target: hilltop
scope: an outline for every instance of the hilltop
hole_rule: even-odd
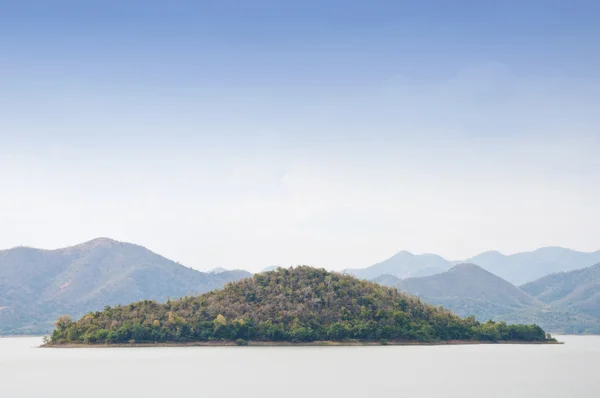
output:
[[[418,296],[428,303],[442,305],[463,316],[473,315],[479,320],[495,319],[514,310],[533,307],[542,308],[543,304],[512,284],[474,264],[461,264],[455,266],[446,272],[426,277],[393,280],[386,276],[377,278],[373,281],[381,283]]]
[[[458,340],[547,342],[547,335],[538,326],[508,325],[501,323],[479,323],[473,318],[462,319],[448,311],[425,304],[418,299],[401,293],[397,290],[349,276],[302,266],[258,274],[251,278],[228,284],[225,288],[198,296],[169,301],[163,304],[148,300],[89,313],[76,322],[64,317],[59,320],[51,338],[51,345],[81,343],[96,344],[143,343],[164,342],[237,341],[244,344],[248,341],[279,342],[345,341],[352,339],[363,341],[398,341],[429,342]]]
[[[251,276],[249,272],[236,270],[212,274],[203,273],[176,263],[141,246],[117,241],[106,238],[99,238],[79,245],[55,250],[45,250],[23,247],[0,251],[0,334],[46,333],[52,329],[52,322],[58,315],[65,314],[78,317],[90,311],[98,310],[107,305],[113,305],[148,299],[162,301],[173,298],[202,293],[222,287],[228,282]]]
[[[406,251],[402,251],[389,258],[381,262],[365,268],[359,269],[347,269],[342,272],[361,278],[369,280],[384,275],[391,275],[401,279],[411,277],[427,276],[446,271],[454,265],[451,262],[435,254],[426,254],[416,255]]]
[[[216,274],[229,271],[229,270],[223,267],[216,267],[206,271],[206,272],[210,274]]]

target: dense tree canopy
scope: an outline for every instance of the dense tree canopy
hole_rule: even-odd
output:
[[[188,297],[163,304],[148,300],[117,307],[107,307],[101,312],[89,313],[76,322],[66,318],[61,319],[51,337],[51,344],[78,343],[94,343],[232,341],[244,344],[248,341],[284,341],[297,342],[358,340],[363,341],[403,341],[432,342],[444,340],[529,341],[544,341],[549,338],[540,327],[533,325],[508,325],[494,322],[480,323],[472,317],[463,319],[446,310],[425,304],[396,290],[349,276],[309,267],[303,266],[292,269],[280,269],[228,284],[225,288],[195,297]]]

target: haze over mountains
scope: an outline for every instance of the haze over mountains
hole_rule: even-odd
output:
[[[552,274],[530,283],[523,285],[522,289],[540,301],[553,307],[579,312],[596,317],[600,317],[600,263],[597,265],[574,271]]]
[[[349,270],[345,272],[414,294],[431,304],[442,305],[462,316],[474,315],[480,321],[491,319],[517,323],[536,323],[553,332],[584,333],[600,333],[600,265],[589,267],[592,261],[600,262],[600,252],[584,253],[562,248],[552,247],[508,256],[495,252],[487,252],[472,258],[473,262],[459,265],[433,254],[416,255],[403,251],[384,261],[366,268]],[[0,334],[44,333],[51,329],[56,317],[63,314],[78,317],[87,312],[99,310],[108,305],[124,304],[147,299],[159,301],[202,293],[223,287],[227,283],[251,276],[250,272],[217,267],[206,273],[183,266],[137,245],[101,238],[75,246],[56,250],[44,250],[22,247],[0,251]],[[528,279],[541,274],[543,278],[533,281]],[[516,285],[523,280],[530,282],[520,287]],[[268,266],[264,271],[274,270],[277,266]],[[555,270],[570,271],[550,275]]]
[[[529,252],[518,253],[511,255],[505,255],[496,251],[489,251],[468,259],[462,262],[474,263],[499,276],[515,284],[519,285],[530,282],[552,273],[571,271],[582,268],[591,266],[600,262],[600,251],[593,252],[589,253],[581,252],[560,247],[546,247]]]
[[[478,265],[490,272],[516,285],[520,285],[535,280],[552,273],[570,271],[600,263],[600,251],[586,253],[559,247],[546,247],[533,251],[507,255],[494,251],[486,252],[462,261],[450,261],[434,254],[426,254],[416,255],[406,251],[402,251],[384,261],[362,269],[348,269],[344,272],[366,279],[372,279],[384,275],[392,275],[402,279],[407,278],[428,276],[447,271],[456,264],[469,263]]]
[[[446,272],[426,277],[408,278],[403,280],[391,275],[382,275],[372,280],[419,297],[427,303],[443,306],[462,316],[474,315],[480,322],[490,319],[512,323],[535,323],[548,330],[566,333],[600,333],[600,293],[599,284],[600,264],[580,270],[548,276],[522,287],[518,287],[474,264],[458,264]]]
[[[420,297],[426,302],[448,308],[462,316],[474,315],[480,321],[490,319],[516,323],[537,323],[547,330],[566,333],[600,333],[600,264],[600,251],[586,253],[559,247],[547,247],[528,252],[506,255],[496,251],[486,252],[464,261],[449,261],[439,256],[431,254],[415,255],[404,250],[384,261],[362,269],[350,269],[343,271],[358,277],[375,281]]]
[[[106,305],[124,304],[144,299],[163,300],[201,293],[222,287],[228,282],[248,277],[250,273],[238,270],[213,273],[204,273],[181,265],[137,245],[100,238],[76,246],[55,250],[44,250],[22,247],[0,251],[0,333],[38,333],[48,331],[58,315],[67,314],[77,317],[89,311],[102,309]]]
[[[415,255],[407,251],[401,251],[390,258],[366,268],[358,269],[346,269],[343,272],[365,279],[372,279],[382,275],[391,275],[402,278],[432,275],[446,271],[452,267],[452,263],[437,255],[431,254],[427,254]]]
[[[385,276],[373,279],[388,285],[392,284],[399,289],[424,297],[428,297],[437,301],[443,298],[447,300],[457,299],[457,303],[453,307],[460,305],[464,307],[463,314],[474,314],[478,309],[478,303],[486,302],[497,304],[496,313],[503,311],[507,312],[515,309],[532,306],[543,307],[543,304],[512,284],[474,264],[465,263],[453,267],[446,272],[426,277],[390,280],[385,278]],[[482,317],[492,318],[488,314]]]

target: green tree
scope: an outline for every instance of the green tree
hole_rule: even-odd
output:
[[[73,323],[73,322],[72,318],[68,315],[61,315],[55,322],[55,326],[59,331],[63,331],[68,329]]]

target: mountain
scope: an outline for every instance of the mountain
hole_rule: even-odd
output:
[[[474,315],[479,321],[492,320],[510,323],[535,323],[552,332],[573,333],[600,333],[600,317],[591,315],[575,308],[550,305],[541,298],[530,294],[533,287],[529,289],[525,285],[522,289],[474,264],[460,264],[444,273],[426,277],[401,280],[387,274],[374,279],[374,281],[417,296],[428,303],[445,307],[462,316]]]
[[[538,326],[508,325],[501,323],[479,323],[472,318],[463,319],[447,311],[421,303],[418,299],[402,294],[397,290],[349,276],[309,267],[302,266],[291,269],[281,269],[265,273],[227,285],[224,289],[161,304],[148,300],[89,313],[76,322],[67,317],[60,317],[49,344],[82,343],[125,343],[223,341],[236,341],[240,344],[247,344],[248,340],[272,342],[281,341],[297,342],[358,340],[365,341],[405,341],[430,342],[443,340],[516,341],[547,341],[548,337]]]
[[[215,274],[219,273],[226,272],[229,270],[223,267],[216,267],[212,269],[206,272],[210,274]]]
[[[229,282],[252,275],[244,271],[230,271],[214,274],[206,274],[181,265],[137,245],[101,238],[75,246],[56,250],[44,250],[22,247],[0,251],[0,334],[44,333],[50,329],[52,320],[62,313],[75,316],[110,305],[148,299],[161,301],[205,292],[222,287]]]
[[[382,275],[392,275],[402,279],[414,277],[423,277],[438,274],[449,270],[453,265],[467,263],[476,264],[490,272],[516,285],[521,285],[552,273],[567,271],[583,268],[600,262],[600,251],[588,253],[576,251],[559,247],[546,247],[530,252],[526,252],[509,255],[505,255],[497,251],[488,251],[466,260],[456,261],[449,261],[435,254],[429,254],[415,255],[406,251],[402,251],[388,259],[369,267],[358,269],[348,269],[343,272],[365,279],[371,280]]]
[[[431,276],[418,278],[411,278],[395,281],[385,277],[377,277],[374,281],[395,287],[410,294],[415,294],[430,304],[442,305],[463,316],[474,315],[481,320],[492,319],[515,310],[532,307],[542,308],[543,304],[512,284],[474,264],[460,264],[443,273]]]
[[[574,270],[590,266],[594,264],[600,263],[600,251],[588,253],[576,251],[560,247],[545,247],[533,251],[507,255],[494,251],[486,252],[466,260],[463,262],[473,263],[479,265],[489,271],[517,285],[533,281],[549,274]]]
[[[553,274],[523,285],[522,289],[530,294],[537,299],[553,307],[565,309],[580,312],[592,316],[600,318],[600,263],[593,266],[578,270]]]
[[[364,279],[372,279],[382,275],[392,275],[402,279],[409,277],[427,276],[446,271],[454,265],[450,262],[437,255],[429,254],[415,255],[407,251],[401,251],[388,259],[366,268],[358,269],[347,269],[342,272]]]
[[[213,274],[216,278],[216,280],[226,280],[227,282],[231,281],[235,281],[246,278],[252,277],[252,273],[245,270],[235,269],[233,270],[228,270]]]

